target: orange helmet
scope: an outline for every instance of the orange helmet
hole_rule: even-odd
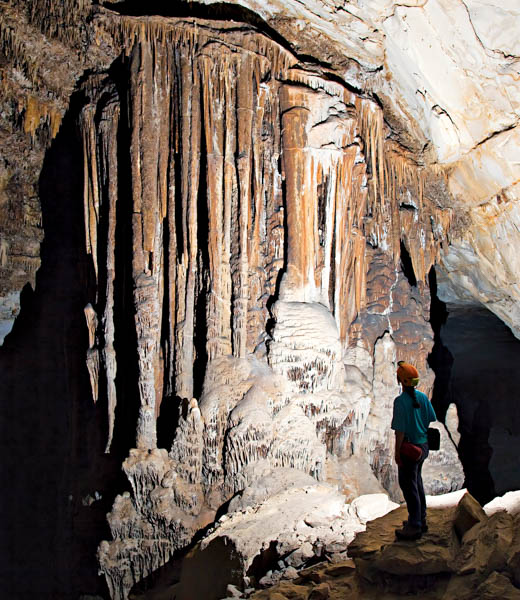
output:
[[[412,365],[403,361],[398,362],[397,376],[402,385],[406,387],[414,387],[418,385],[419,381],[419,374],[416,368]]]

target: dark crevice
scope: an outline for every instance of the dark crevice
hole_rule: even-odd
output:
[[[157,420],[157,444],[159,448],[165,448],[168,452],[171,450],[179,420],[179,408],[182,404],[182,398],[175,395],[165,395],[162,399],[160,407],[160,411]]]
[[[402,202],[402,203],[399,204],[399,209],[402,210],[413,212],[417,212],[417,206],[413,205],[415,204],[410,204]]]
[[[252,577],[257,581],[270,570],[276,570],[278,561],[281,560],[277,550],[277,541],[274,540],[270,542],[269,546],[256,555],[249,568],[247,571],[247,576]]]
[[[445,323],[448,317],[448,312],[446,308],[446,304],[439,299],[437,293],[437,279],[435,267],[432,267],[428,276],[431,298],[430,311],[430,322],[434,335],[434,345],[428,359],[428,364],[434,371],[436,375],[431,400],[439,421],[444,422],[447,409],[453,400],[449,383],[451,375],[451,369],[453,362],[453,356],[442,342],[440,334],[441,328]]]
[[[207,196],[207,149],[206,144],[203,101],[202,96],[198,99],[201,103],[200,112],[201,117],[200,132],[200,155],[197,202],[197,224],[198,274],[196,287],[194,337],[195,357],[193,368],[193,394],[197,399],[201,396],[208,357],[207,350],[207,311],[209,270],[210,266],[209,257],[209,210]]]
[[[496,496],[520,487],[520,476],[517,466],[517,457],[520,452],[520,416],[516,410],[516,391],[517,367],[520,357],[520,343],[502,321],[483,307],[474,305],[445,305],[437,297],[435,274],[430,274],[430,286],[432,295],[431,322],[435,337],[435,343],[429,358],[429,364],[436,374],[432,400],[440,421],[444,419],[448,406],[452,403],[456,404],[459,420],[460,441],[458,448],[465,475],[465,486],[483,504]]]
[[[411,257],[405,245],[401,239],[400,246],[401,268],[411,287],[417,287],[417,281],[413,267]]]
[[[117,143],[118,181],[116,215],[115,252],[114,311],[115,339],[114,344],[117,361],[116,385],[117,395],[114,434],[111,451],[121,462],[128,456],[129,449],[135,447],[135,434],[140,402],[138,391],[138,375],[137,340],[133,291],[132,262],[132,197],[130,144],[128,94],[128,77],[127,66],[119,59],[112,67],[110,73],[112,79],[115,83],[120,101],[120,112]]]
[[[118,478],[121,463],[104,454],[106,413],[93,403],[85,360],[88,338],[83,308],[95,295],[95,283],[91,257],[86,255],[83,219],[83,158],[75,124],[84,98],[79,94],[74,94],[58,134],[45,156],[39,182],[39,190],[45,239],[41,246],[41,267],[37,273],[35,292],[27,285],[21,296],[21,312],[0,350],[1,391],[0,434],[2,446],[1,483],[2,544],[1,587],[4,596],[14,598],[48,598],[77,599],[80,594],[98,594],[108,597],[104,580],[98,576],[95,554],[99,540],[109,536],[106,515],[113,501],[114,485]],[[95,500],[95,491],[102,499]]]
[[[270,315],[266,322],[266,331],[271,339],[276,322],[276,321],[272,312],[272,307],[279,298],[281,285],[285,274],[287,270],[288,235],[287,212],[286,189],[286,185],[285,178],[282,178],[281,184],[282,190],[282,207],[278,210],[283,210],[283,232],[284,230],[283,242],[284,246],[283,253],[284,260],[282,268],[278,271],[275,286],[275,292],[267,299],[266,307]],[[269,338],[267,341],[267,351],[269,348]],[[282,172],[280,161],[279,166],[280,172]]]

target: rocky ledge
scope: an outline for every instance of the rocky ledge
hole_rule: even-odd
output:
[[[348,548],[348,559],[337,563],[321,563],[302,571],[291,581],[283,581],[273,587],[259,591],[251,596],[256,600],[310,600],[347,598],[368,600],[395,599],[411,593],[428,600],[473,600],[520,599],[520,517],[517,506],[509,502],[486,506],[485,510],[467,493],[455,507],[428,508],[429,529],[418,542],[396,541],[394,532],[406,517],[406,509],[401,507],[367,524],[366,530],[358,534]]]

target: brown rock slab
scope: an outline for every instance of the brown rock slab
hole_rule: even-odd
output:
[[[466,493],[459,503],[457,507],[453,524],[456,532],[460,539],[476,524],[487,519],[487,516],[482,507],[475,498],[468,493]]]
[[[398,541],[395,537],[395,531],[406,517],[406,509],[402,507],[375,521],[368,523],[366,531],[357,535],[353,543],[349,545],[348,553],[354,559],[358,572],[365,580],[397,593],[415,592],[429,588],[439,581],[444,580],[453,572],[453,561],[458,551],[459,545],[453,530],[453,509],[437,510],[431,508],[428,512],[429,531],[416,541]]]
[[[353,560],[347,559],[346,561],[337,564],[330,567],[325,570],[325,575],[329,577],[336,578],[347,576],[351,574],[355,571],[355,564]]]
[[[463,576],[459,576],[455,575],[450,578],[444,590],[434,597],[444,600],[474,600],[477,598],[477,594],[476,590],[482,581],[482,577],[475,573],[474,574]]]
[[[318,600],[322,598],[329,598],[336,600],[366,598],[361,592],[360,584],[355,575],[356,571],[351,560],[347,560],[343,563],[338,563],[332,566],[326,563],[317,564],[300,572],[300,577],[292,582],[283,581],[272,588],[258,591],[251,597],[255,600],[280,600],[284,599],[291,600]]]
[[[327,600],[330,596],[330,586],[326,583],[322,583],[311,590],[307,597],[307,600]]]
[[[495,571],[478,587],[477,591],[479,600],[520,600],[520,589],[516,588],[511,582],[509,578],[502,574]]]
[[[274,591],[271,591],[269,594],[269,600],[287,600],[287,597],[278,592]]]
[[[520,586],[520,515],[515,515],[513,522],[513,529],[514,533],[513,540],[508,552],[508,571],[512,576],[515,584]]]
[[[508,559],[508,552],[513,540],[513,519],[511,515],[505,512],[499,512],[473,526],[464,536],[461,549],[456,559],[457,572],[462,575],[476,572],[488,574],[495,570],[502,570],[505,566]]]
[[[302,586],[296,585],[294,583],[282,582],[274,588],[260,592],[253,595],[255,599],[259,598],[271,600],[284,600],[288,599],[293,600],[307,600],[307,588]]]

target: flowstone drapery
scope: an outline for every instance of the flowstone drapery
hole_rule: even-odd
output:
[[[123,598],[134,583],[167,560],[173,551],[184,546],[225,501],[254,481],[254,465],[295,468],[324,480],[328,456],[363,455],[386,487],[395,494],[388,418],[396,388],[393,372],[396,358],[413,358],[429,387],[433,381],[425,361],[433,343],[428,317],[429,299],[427,276],[445,239],[451,216],[434,205],[427,188],[441,176],[418,166],[388,135],[380,107],[305,67],[295,56],[249,27],[190,20],[126,17],[106,28],[126,49],[108,74],[91,76],[82,87],[86,99],[80,120],[84,146],[86,247],[92,258],[98,282],[99,349],[109,413],[109,448],[114,429],[118,379],[117,315],[128,310],[128,286],[133,292],[139,410],[136,425],[136,448],[123,466],[135,493],[118,499],[109,518],[114,541],[101,544],[98,558],[114,597]],[[157,419],[163,403],[179,402],[179,422],[170,452],[157,449]],[[412,274],[403,272],[401,247],[409,254]]]

